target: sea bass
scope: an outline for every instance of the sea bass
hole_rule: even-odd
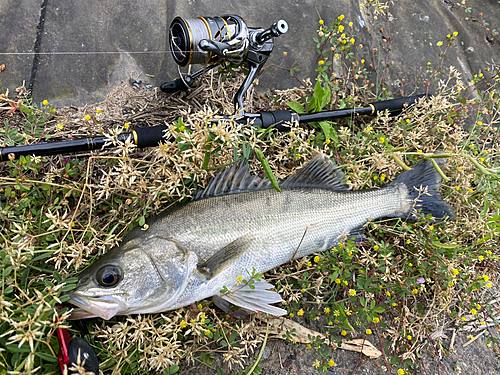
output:
[[[179,308],[213,296],[248,310],[282,316],[287,311],[271,304],[283,301],[279,294],[270,290],[273,286],[262,279],[254,283],[252,288],[248,285],[238,285],[237,279],[249,279],[250,272],[263,273],[297,258],[330,249],[347,237],[362,241],[364,225],[371,220],[384,217],[410,219],[417,209],[424,215],[431,214],[435,219],[454,218],[453,210],[441,197],[438,191],[441,179],[431,162],[424,160],[414,165],[412,170],[403,172],[394,181],[379,189],[351,191],[345,183],[343,174],[327,155],[318,154],[310,162],[280,185],[281,193],[273,188],[270,181],[250,174],[243,163],[234,164],[213,178],[205,190],[201,191],[191,202],[171,209],[148,221],[149,229],[145,231],[137,228],[130,232],[118,247],[113,248],[80,274],[77,287],[70,295],[69,303],[76,306],[71,315],[73,319],[97,317],[108,319],[116,315],[162,312]],[[220,293],[225,286],[231,293]]]

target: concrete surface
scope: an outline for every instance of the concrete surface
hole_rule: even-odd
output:
[[[368,18],[360,9],[361,0],[307,0],[282,3],[278,1],[258,0],[221,1],[217,0],[110,0],[105,2],[94,0],[0,0],[0,53],[25,52],[38,51],[40,55],[0,55],[0,64],[6,64],[6,70],[0,74],[0,91],[13,90],[25,80],[30,84],[36,101],[47,99],[55,106],[82,105],[101,101],[109,91],[130,77],[148,79],[154,86],[177,77],[177,67],[168,51],[167,33],[171,20],[178,15],[188,18],[232,13],[241,15],[250,27],[267,27],[278,19],[285,19],[289,24],[289,32],[276,40],[275,50],[267,63],[290,67],[295,61],[303,68],[299,73],[301,78],[314,77],[316,65],[315,43],[311,40],[317,33],[319,16],[328,22],[341,14],[345,14],[345,23],[353,21],[357,42],[365,46],[367,64],[372,63],[370,54],[371,38],[366,29]],[[400,0],[391,3],[390,14],[393,21],[389,26],[393,42],[386,84],[394,89],[402,78],[412,80],[429,61],[436,68],[440,62],[438,41],[444,41],[447,34],[458,30],[458,46],[448,51],[445,66],[454,65],[467,77],[484,70],[488,63],[500,61],[500,42],[494,38],[479,24],[465,21],[465,17],[483,12],[490,28],[500,30],[500,8],[498,0],[477,0],[472,3],[473,13],[467,14],[451,0],[426,0],[417,1]],[[285,70],[273,69],[270,75],[263,75],[259,90],[293,87],[298,83]],[[389,29],[382,24],[383,31],[373,29],[374,47],[383,52]],[[69,52],[77,54],[59,54]]]
[[[23,80],[29,82],[32,72],[34,55],[32,55],[38,34],[37,29],[40,19],[40,11],[43,0],[0,0],[0,65],[5,64],[6,68],[3,72],[0,72],[0,93],[4,93],[8,87],[11,93],[15,93],[14,89],[22,85]]]

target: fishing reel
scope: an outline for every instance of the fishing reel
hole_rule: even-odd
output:
[[[266,62],[274,47],[273,38],[280,36],[288,31],[288,25],[284,20],[280,20],[267,29],[249,28],[241,17],[236,15],[226,15],[213,17],[199,17],[195,19],[184,19],[178,16],[172,21],[169,31],[170,48],[174,59],[180,68],[195,64],[200,64],[205,66],[192,74],[184,76],[180,73],[180,78],[163,84],[159,88],[166,93],[171,93],[190,88],[193,84],[195,79],[207,71],[228,62],[233,64],[242,65],[248,67],[248,73],[242,85],[236,94],[234,100],[235,110],[244,114],[243,97],[257,74]]]

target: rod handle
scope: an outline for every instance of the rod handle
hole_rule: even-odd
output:
[[[137,128],[133,130],[135,144],[140,148],[153,147],[158,145],[161,140],[165,140],[164,137],[164,132],[168,127],[165,125],[157,125],[157,126]]]

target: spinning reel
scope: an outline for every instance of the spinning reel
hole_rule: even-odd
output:
[[[173,81],[165,83],[159,87],[164,92],[171,93],[187,89],[193,85],[194,79],[206,72],[226,62],[247,66],[249,70],[245,79],[235,96],[234,100],[235,110],[244,116],[243,97],[257,74],[266,62],[274,47],[273,38],[280,36],[288,31],[288,25],[284,20],[280,20],[267,29],[260,29],[248,28],[243,19],[236,15],[225,15],[213,17],[199,17],[195,19],[184,19],[178,16],[172,21],[169,32],[170,36],[170,47],[175,61],[179,67],[185,67],[192,64],[200,64],[206,66],[190,75],[183,76]]]

